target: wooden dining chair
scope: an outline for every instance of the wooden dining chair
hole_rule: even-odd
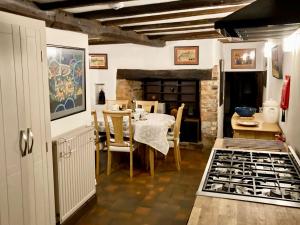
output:
[[[97,183],[99,183],[100,177],[100,144],[101,142],[105,142],[105,137],[101,136],[99,130],[99,126],[97,118],[97,114],[96,111],[92,111],[91,114],[93,118],[93,123],[92,123],[94,127],[95,138],[96,156],[96,166],[95,170],[96,178]]]
[[[125,106],[125,109],[128,109],[129,100],[106,100],[105,103],[105,108],[108,110],[110,110],[113,105],[119,105],[120,107]]]
[[[174,150],[174,155],[176,167],[179,172],[180,170],[181,156],[180,149],[180,145],[179,147],[180,141],[180,130],[182,117],[184,106],[185,106],[184,103],[182,103],[177,112],[176,119],[173,130],[172,131],[168,133],[167,137],[169,142],[170,148],[173,148]]]
[[[157,113],[158,109],[158,101],[145,101],[137,100],[136,103],[136,107],[139,108],[143,108],[146,112],[150,113],[151,111],[151,110],[154,112],[152,113]],[[152,109],[153,108],[153,111]]]
[[[125,152],[130,154],[130,178],[134,177],[133,176],[133,152],[135,148],[133,144],[133,130],[131,120],[131,112],[129,111],[112,111],[104,110],[103,112],[105,124],[106,133],[107,141],[108,154],[107,171],[107,175],[110,175],[111,171],[112,153],[113,152]],[[129,141],[125,141],[124,127],[124,123],[123,122],[125,117],[128,117],[128,125]],[[111,128],[113,128],[113,133],[111,129]],[[115,138],[110,138],[113,136]],[[111,127],[110,125],[111,122]]]

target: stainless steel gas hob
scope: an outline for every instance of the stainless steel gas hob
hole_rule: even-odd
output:
[[[289,152],[274,152],[228,149],[213,148],[203,176],[197,195],[201,195],[224,198],[249,201],[272,204],[295,207],[300,207],[300,186],[299,159],[293,149],[289,147]]]

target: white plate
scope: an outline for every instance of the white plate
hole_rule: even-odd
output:
[[[237,123],[238,125],[245,126],[258,126],[259,124],[259,122],[255,121],[244,121],[238,120]]]

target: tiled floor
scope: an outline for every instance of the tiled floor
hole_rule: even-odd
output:
[[[162,156],[156,160],[155,177],[151,178],[148,172],[141,169],[135,169],[133,179],[130,181],[128,168],[121,168],[114,171],[110,176],[102,175],[101,179],[101,183],[97,188],[97,204],[85,215],[80,219],[76,225],[172,225],[186,225],[194,202],[196,189],[197,190],[210,152],[211,146],[209,145],[200,150],[181,149],[182,159],[182,170],[177,173],[172,152],[171,151],[165,161]]]

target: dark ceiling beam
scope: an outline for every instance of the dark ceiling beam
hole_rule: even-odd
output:
[[[205,26],[189,27],[180,28],[166,29],[149,30],[143,31],[137,31],[137,33],[145,34],[147,35],[153,33],[158,33],[171,32],[182,31],[195,30],[210,29],[214,29],[214,25],[207,25],[209,26]]]
[[[101,38],[89,38],[89,45],[97,45],[112,44],[120,44],[129,43],[125,41],[121,41],[118,39],[109,38],[103,37],[99,37]]]
[[[186,12],[170,13],[166,14],[149,16],[121,19],[111,20],[105,21],[101,21],[102,24],[105,25],[109,26],[114,25],[119,25],[135,23],[139,23],[153,21],[157,21],[161,20],[172,19],[188,17],[206,15],[212,14],[223,13],[233,12],[243,7],[244,6],[230,6],[232,7],[220,8],[208,9],[202,10],[190,11]]]
[[[85,33],[92,37],[104,37],[116,39],[127,42],[144,45],[156,47],[161,47],[165,46],[165,42],[158,40],[150,40],[147,36],[135,33],[131,31],[129,32],[124,31],[119,28],[115,27],[109,27],[101,25],[99,21],[95,20],[91,20],[75,18],[72,14],[69,14],[65,12],[58,11],[54,11],[50,13],[47,13],[39,9],[31,2],[15,0],[0,0],[0,10],[12,13],[45,21],[48,27],[81,32]]]
[[[122,30],[136,30],[134,31],[141,30],[155,29],[166,28],[170,28],[181,27],[198,25],[211,24],[222,18],[212,18],[210,19],[194,20],[190,21],[180,22],[164,23],[154,24],[141,25],[125,26],[121,26]]]
[[[185,33],[175,34],[157,35],[149,35],[147,36],[151,39],[158,39],[168,41],[183,40],[187,40],[204,39],[219,38],[224,37],[216,31],[206,31],[204,32],[197,32]]]
[[[44,3],[42,3],[34,1],[35,4],[42,10],[52,10],[59,9],[72,8],[88,6],[94,5],[105,4],[111,4],[120,2],[120,0],[70,0],[66,1],[59,1]],[[129,1],[133,1],[131,0],[122,0],[122,2]]]
[[[117,10],[111,9],[104,10],[100,10],[89,12],[76,13],[74,15],[81,18],[98,19],[118,17],[127,16],[132,16],[151,13],[155,13],[166,12],[174,10],[184,10],[197,8],[202,7],[217,6],[232,5],[236,5],[244,3],[249,3],[254,1],[248,0],[183,0],[181,1],[168,2],[145,5],[129,7],[125,7]]]
[[[20,15],[25,16],[32,18],[47,21],[45,20],[50,20],[52,17],[53,13],[49,14],[46,13],[39,10],[36,6],[36,5],[31,2],[27,1],[11,0],[0,0],[0,10]]]
[[[106,41],[98,40],[89,40],[89,45],[102,45],[117,44],[125,44],[129,42],[123,42],[111,40]]]

